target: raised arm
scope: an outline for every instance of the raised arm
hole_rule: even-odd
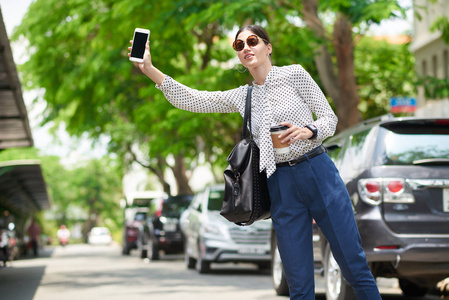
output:
[[[146,44],[145,50],[144,59],[142,63],[138,63],[138,65],[141,71],[146,75],[159,86],[161,85],[167,75],[164,74],[152,64],[152,62],[150,50],[149,41]],[[131,47],[129,47],[128,50],[131,50]],[[130,53],[128,53],[128,58],[130,55]],[[132,45],[132,40],[130,42]]]
[[[241,86],[235,89],[224,91],[200,91],[181,84],[163,73],[152,64],[149,42],[147,42],[142,63],[138,63],[140,70],[152,80],[156,83],[157,88],[163,92],[168,101],[178,108],[194,112],[205,113],[219,112],[222,113],[243,112],[247,90],[247,86]],[[131,50],[132,46],[127,49]],[[128,57],[131,55],[128,52]],[[132,44],[132,40],[129,42]]]

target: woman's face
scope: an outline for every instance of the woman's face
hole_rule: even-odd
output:
[[[266,45],[262,39],[262,38],[258,37],[259,41],[257,45],[253,47],[248,46],[246,41],[248,37],[256,34],[248,30],[245,30],[240,33],[237,38],[245,42],[243,50],[237,52],[238,57],[240,60],[243,66],[249,69],[257,67],[268,63],[270,66],[271,64],[269,57],[269,53],[270,55],[272,50],[271,44]]]

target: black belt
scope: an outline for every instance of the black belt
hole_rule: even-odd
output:
[[[277,167],[293,166],[306,160],[307,160],[306,155],[310,159],[318,155],[323,153],[327,153],[327,149],[323,146],[322,145],[312,150],[301,156],[297,159],[285,162],[277,163],[276,166]]]

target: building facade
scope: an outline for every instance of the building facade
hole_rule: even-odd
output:
[[[410,49],[414,53],[416,61],[415,66],[418,76],[422,77],[429,76],[449,80],[449,45],[443,40],[441,31],[431,31],[430,29],[433,23],[440,17],[445,17],[449,19],[449,0],[439,0],[435,1],[429,0],[414,0],[414,39]],[[449,99],[426,99],[423,86],[418,87],[417,102],[417,109],[414,116],[421,117],[449,117]]]

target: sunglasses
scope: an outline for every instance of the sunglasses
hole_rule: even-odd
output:
[[[258,45],[259,41],[259,37],[256,35],[249,35],[246,40],[246,44],[250,47],[254,47]],[[243,40],[239,39],[238,39],[234,41],[232,46],[235,51],[239,51],[243,50],[245,46],[245,42]]]

